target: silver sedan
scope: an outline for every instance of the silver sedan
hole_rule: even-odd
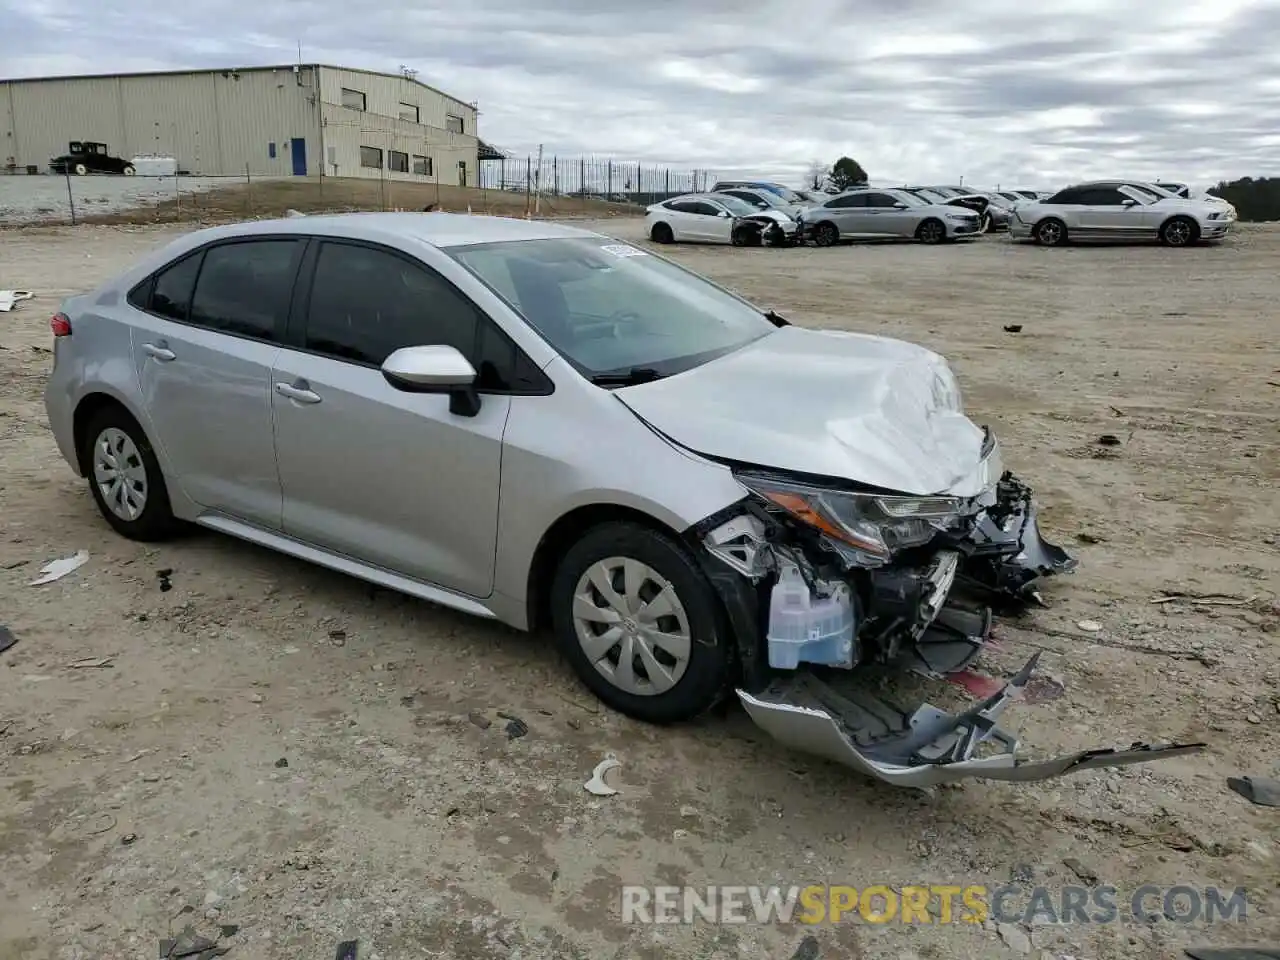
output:
[[[801,211],[803,237],[820,246],[830,246],[842,240],[867,239],[911,239],[930,244],[979,235],[981,231],[980,216],[975,212],[941,203],[932,203],[904,190],[892,189],[858,188],[834,196],[824,202]]]

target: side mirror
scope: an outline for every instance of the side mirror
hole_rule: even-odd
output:
[[[1122,206],[1127,207],[1131,207],[1136,205],[1137,201],[1131,198],[1125,198],[1122,202]]]
[[[717,213],[717,217],[722,218],[728,218],[731,216],[729,212],[725,210],[721,210]]]
[[[476,416],[480,406],[479,396],[474,387],[477,371],[456,347],[444,345],[427,345],[400,348],[389,355],[381,365],[381,372],[390,385],[399,390],[412,393],[444,393],[450,395],[450,412],[462,416]]]
[[[899,201],[892,204],[892,208],[896,210],[903,210],[907,209],[907,205]]]

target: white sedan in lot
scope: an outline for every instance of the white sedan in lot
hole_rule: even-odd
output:
[[[795,241],[799,225],[792,217],[777,209],[761,209],[742,199],[722,192],[683,195],[649,206],[646,213],[645,232],[650,239],[658,243],[684,242],[733,244],[743,246],[759,245],[782,246]]]
[[[1020,240],[1030,239],[1041,245],[1054,246],[1076,241],[1115,241],[1158,240],[1167,246],[1184,247],[1202,240],[1218,240],[1225,237],[1236,220],[1235,208],[1220,201],[1175,196],[1155,185],[1133,181],[1097,181],[1067,187],[1045,200],[1015,206],[1010,220],[1010,237]]]

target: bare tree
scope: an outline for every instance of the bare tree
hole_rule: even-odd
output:
[[[814,160],[810,163],[805,181],[805,188],[817,191],[824,191],[827,187],[829,179],[829,172],[822,162]]]

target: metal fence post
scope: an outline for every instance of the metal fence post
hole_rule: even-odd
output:
[[[76,225],[76,217],[74,199],[70,176],[70,167],[68,165],[64,167],[64,175],[66,179],[66,185],[70,210],[71,225]]]

